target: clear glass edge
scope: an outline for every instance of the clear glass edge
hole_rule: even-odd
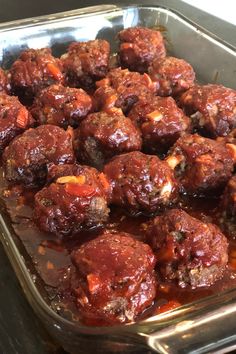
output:
[[[126,3],[122,4],[122,1],[119,5],[113,4],[108,4],[85,7],[80,8],[72,10],[40,16],[33,17],[12,21],[4,22],[0,23],[0,32],[9,31],[24,28],[31,26],[35,26],[55,22],[76,18],[79,16],[88,16],[102,14],[107,14],[111,12],[124,10],[130,8],[154,8],[156,11],[159,8],[168,12],[169,10],[173,15],[173,13],[190,25],[194,27],[205,35],[215,40],[225,46],[225,50],[230,49],[236,52],[236,47],[221,38],[213,33],[204,28],[197,23],[189,19],[180,12],[174,9],[170,6],[166,6],[158,4],[152,3],[152,0],[151,3],[145,4],[140,4],[130,3],[128,6]]]
[[[90,327],[82,325],[69,321],[62,317],[52,310],[44,300],[36,287],[28,270],[14,242],[3,218],[0,213],[0,239],[2,243],[14,270],[22,286],[27,298],[33,307],[36,303],[39,311],[43,314],[56,322],[68,327],[79,334],[83,333],[96,335],[122,333],[120,332],[143,334],[142,331],[147,334],[162,328],[173,325],[175,321],[184,320],[186,315],[190,314],[194,311],[196,315],[201,315],[205,309],[205,317],[209,314],[212,308],[206,306],[211,305],[219,310],[224,307],[227,301],[235,300],[235,304],[231,304],[234,308],[236,305],[236,288],[225,291],[219,294],[210,296],[191,303],[187,304],[163,314],[139,322],[123,325],[118,325],[110,327]],[[90,16],[94,14],[105,14],[110,12],[123,10],[126,8],[143,7],[147,8],[164,9],[173,13],[181,18],[189,24],[195,27],[206,35],[224,45],[225,49],[236,51],[235,47],[224,41],[220,38],[188,19],[179,12],[161,5],[156,6],[154,5],[147,6],[138,4],[139,5],[122,6],[122,3],[118,6],[114,4],[108,5],[104,5],[87,7],[75,10],[57,13],[14,21],[6,22],[0,24],[0,32],[14,30],[26,27],[47,24],[48,22],[68,20],[80,16]],[[218,306],[218,303],[224,299],[224,306]],[[26,287],[35,303],[29,298],[29,294],[26,291]],[[218,300],[215,305],[214,300]],[[147,330],[147,326],[151,331]]]
[[[73,10],[56,13],[40,16],[33,17],[17,20],[5,22],[0,23],[0,31],[6,31],[14,29],[19,29],[24,27],[41,25],[45,23],[46,24],[49,22],[56,22],[75,18],[79,16],[91,16],[92,14],[107,13],[119,10],[122,10],[122,7],[116,5],[111,4],[109,5],[100,5],[80,8]]]
[[[32,303],[26,290],[28,290],[33,299],[37,302],[38,309],[57,322],[61,322],[64,326],[69,326],[70,330],[80,331],[78,333],[84,332],[86,334],[107,334],[112,333],[113,335],[115,331],[121,332],[126,332],[141,333],[143,328],[141,327],[150,327],[156,325],[154,330],[163,329],[164,327],[173,325],[176,321],[183,320],[190,314],[190,316],[193,311],[197,317],[197,315],[202,315],[202,310],[206,309],[206,315],[211,312],[212,307],[206,307],[213,305],[213,307],[217,306],[217,309],[221,309],[227,305],[227,301],[232,301],[232,299],[236,299],[236,288],[225,291],[219,294],[210,296],[193,302],[159,315],[151,317],[143,321],[124,325],[118,325],[110,327],[90,327],[78,324],[67,320],[59,315],[54,311],[50,307],[44,300],[35,285],[28,269],[27,268],[22,256],[21,256],[2,215],[0,213],[0,239],[9,258],[11,264],[23,288],[30,303]],[[218,303],[222,300],[224,300],[224,305],[218,307]],[[217,300],[217,305],[212,301]],[[236,300],[235,302],[234,307],[236,307]],[[196,307],[200,307],[197,310]]]

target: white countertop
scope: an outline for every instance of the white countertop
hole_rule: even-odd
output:
[[[226,0],[222,1],[216,0],[182,0],[185,2],[193,6],[211,14],[228,22],[232,24],[236,25],[236,1],[234,0]]]

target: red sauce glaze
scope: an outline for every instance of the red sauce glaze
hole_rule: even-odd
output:
[[[96,82],[97,89],[94,94],[94,98],[98,109],[104,110],[108,110],[114,107],[121,108],[125,115],[130,110],[133,104],[143,97],[155,93],[156,89],[156,84],[153,83],[149,76],[145,73],[142,75],[137,72],[131,72],[127,69],[117,68],[110,70],[106,78]]]
[[[92,111],[92,99],[84,90],[80,89],[65,87],[61,85],[51,85],[40,92],[40,93],[35,99],[30,109],[32,115],[39,124],[54,124],[66,129],[69,126],[73,127],[77,127],[82,119],[86,118],[86,115]]]
[[[130,322],[134,321],[137,317],[137,315],[141,313],[152,304],[155,297],[157,284],[154,269],[156,262],[156,258],[149,245],[134,239],[133,236],[122,232],[117,233],[105,232],[104,234],[86,243],[72,252],[72,261],[76,268],[76,273],[72,280],[72,289],[76,297],[76,301],[83,321],[88,324],[94,323],[96,320],[104,324],[110,324]]]
[[[140,27],[133,28],[129,28],[119,32],[118,36],[121,43],[120,46],[119,59],[122,66],[134,71],[145,72],[154,59],[161,58],[165,57],[166,51],[163,38],[161,32],[158,31]]]
[[[96,226],[102,225],[108,220],[109,210],[107,206],[107,191],[103,184],[103,178],[101,182],[99,171],[91,167],[75,165],[63,165],[51,167],[50,172],[53,182],[39,191],[35,196],[34,220],[41,230],[66,237],[70,235],[78,233],[84,227],[88,228]],[[61,175],[61,177],[56,177]]]
[[[0,92],[3,92],[8,93],[10,89],[10,86],[9,81],[7,75],[7,74],[1,67],[0,69]]]
[[[15,186],[9,189],[1,171],[0,187],[1,203],[1,209],[8,211],[15,232],[22,242],[34,265],[43,283],[53,309],[64,317],[70,319],[77,320],[81,320],[78,310],[75,304],[75,299],[72,291],[70,287],[70,282],[75,270],[70,258],[71,252],[86,241],[93,239],[101,233],[101,229],[80,232],[79,236],[72,237],[65,240],[56,238],[53,234],[48,234],[41,231],[36,227],[32,220],[32,211],[33,197],[36,191],[24,191],[21,187]],[[164,312],[207,296],[217,294],[222,291],[236,286],[236,240],[235,242],[236,230],[231,231],[231,235],[228,235],[229,243],[229,261],[227,269],[224,273],[223,277],[212,286],[193,289],[189,286],[182,288],[178,287],[175,282],[157,280],[157,291],[156,298],[152,305],[139,317],[135,320],[141,319]],[[220,204],[218,198],[191,198],[183,197],[177,206],[185,210],[191,215],[200,219],[205,222],[212,222],[218,224],[227,236],[227,228],[222,226],[222,218],[216,206]],[[112,208],[109,223],[106,227],[109,230],[116,230],[133,234],[137,240],[145,241],[142,229],[142,224],[150,219],[144,216],[137,216],[133,217],[124,213],[124,210],[117,208]],[[97,319],[91,319],[88,325],[105,325]]]
[[[110,44],[105,40],[98,39],[85,42],[72,42],[69,47],[67,53],[63,54],[61,58],[61,61],[63,65],[63,69],[65,74],[66,82],[70,87],[81,87],[85,89],[90,90],[94,88],[95,81],[99,80],[105,77],[108,71],[108,67],[110,50]]]
[[[189,63],[184,60],[173,57],[167,57],[160,59],[154,60],[149,69],[148,72],[153,81],[157,82],[159,86],[158,91],[158,95],[163,96],[167,96],[171,95],[175,96],[189,89],[194,83],[195,78],[195,74],[193,69]]]
[[[51,48],[42,48],[40,49],[29,49],[22,51],[18,59],[14,62],[9,71],[10,75],[10,81],[12,93],[13,93],[19,97],[20,101],[26,104],[31,104],[34,97],[40,90],[52,84],[57,83],[64,83],[64,77],[62,71],[62,64],[59,59],[52,56]]]
[[[5,175],[7,180],[13,183],[22,183],[26,186],[36,186],[45,182],[46,174],[46,165],[50,163],[60,164],[67,163],[73,163],[75,159],[72,144],[72,137],[70,133],[57,126],[47,124],[49,125],[42,125],[34,129],[33,128],[29,129],[22,134],[18,136],[6,147],[2,156],[3,164],[5,168]]]
[[[186,114],[191,116],[196,126],[196,128],[211,137],[226,136],[236,127],[236,112],[235,108],[236,100],[236,94],[235,90],[219,85],[208,84],[203,86],[195,85],[184,93],[179,100],[180,106],[184,108]]]
[[[75,149],[78,155],[79,162],[80,161],[98,168],[101,168],[108,159],[115,155],[131,151],[141,150],[142,143],[141,134],[139,130],[129,118],[125,117],[120,109],[113,108],[113,109],[107,112],[97,112],[88,115],[80,125],[75,134],[76,138],[74,142]]]
[[[3,152],[5,147],[18,135],[24,132],[25,130],[34,125],[34,120],[31,115],[29,111],[21,104],[17,97],[8,95],[4,93],[0,92],[0,154]],[[1,77],[0,79],[0,91],[1,91]]]
[[[55,312],[70,320],[92,326],[104,326],[137,321],[162,313],[207,296],[216,294],[236,286],[236,224],[225,203],[224,197],[213,194],[223,188],[232,175],[236,158],[234,144],[228,144],[225,148],[225,141],[234,143],[235,133],[228,138],[224,138],[235,126],[235,91],[216,85],[194,86],[195,74],[191,66],[181,59],[165,57],[166,53],[161,33],[153,30],[136,28],[123,30],[118,35],[121,43],[116,63],[109,65],[110,47],[108,41],[97,39],[92,41],[71,43],[67,52],[59,59],[53,57],[49,48],[25,50],[13,64],[8,74],[0,71],[0,90],[10,90],[25,104],[30,105],[35,98],[31,111],[37,124],[46,124],[25,132],[6,147],[2,157],[5,173],[0,169],[0,212],[6,216],[6,222],[19,249],[19,257],[24,257],[27,266],[35,275],[34,280],[43,296]],[[194,234],[197,246],[193,249],[206,260],[207,249],[211,261],[215,255],[219,271],[212,281],[194,284],[188,281],[178,283],[178,278],[172,276],[177,273],[176,262],[171,266],[171,278],[161,271],[162,244],[156,250],[144,230],[150,219],[157,215],[160,220],[164,212],[171,208],[181,209],[190,215],[184,217],[184,232]],[[182,257],[183,245],[187,250],[187,266],[193,261],[192,238],[178,233],[179,228],[171,210],[170,220],[174,225],[176,244]],[[212,226],[217,235],[217,253],[209,242],[211,237],[203,238],[202,222],[216,224],[229,240],[229,258],[227,254],[228,242],[216,226]],[[83,174],[74,172],[75,165],[61,165],[75,162],[74,148],[80,162],[93,165],[102,170],[93,172],[91,167],[84,167]],[[182,137],[183,132],[192,132],[192,129],[223,140],[222,144],[195,134]],[[20,110],[15,123],[19,129],[25,129],[27,121],[25,112]],[[174,144],[165,161],[154,155],[144,155],[142,151],[163,155]],[[173,95],[184,110],[177,107],[172,97],[162,98],[154,95],[166,96]],[[234,195],[234,184],[229,186],[225,193]],[[212,106],[210,119],[204,110]],[[232,203],[226,194],[230,209]],[[225,121],[222,112],[228,114]],[[183,195],[185,190],[191,197]],[[192,114],[191,119],[184,114]],[[172,248],[167,246],[167,254]]]
[[[177,107],[175,100],[171,97],[147,96],[136,102],[128,114],[129,118],[139,126],[142,134],[143,142],[143,148],[148,152],[158,153],[167,151],[176,141],[178,138],[186,133],[191,131],[191,121],[189,117],[185,116],[182,110]]]
[[[147,239],[156,255],[159,266],[159,270],[163,275],[165,279],[173,280],[177,281],[180,287],[185,287],[189,284],[194,288],[198,287],[209,286],[222,277],[222,275],[228,262],[228,243],[226,238],[217,226],[211,223],[206,223],[194,218],[184,211],[180,209],[171,209],[161,215],[156,217],[144,225],[144,229]]]

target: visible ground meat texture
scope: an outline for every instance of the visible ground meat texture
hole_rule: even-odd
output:
[[[128,115],[131,120],[137,123],[140,128],[142,133],[144,149],[149,152],[164,152],[175,143],[178,138],[191,130],[191,123],[190,118],[186,116],[180,108],[178,108],[173,98],[169,97],[147,96],[144,98],[139,100],[132,108]]]
[[[74,234],[78,232],[84,227],[96,227],[100,226],[106,222],[108,218],[109,212],[107,205],[107,198],[109,186],[105,176],[92,167],[76,165],[66,165],[62,166],[52,166],[49,172],[50,178],[54,182],[45,187],[35,195],[35,200],[34,219],[41,230],[65,236]]]
[[[185,191],[190,194],[197,195],[206,195],[213,192],[215,193],[223,188],[232,175],[234,164],[234,158],[230,148],[224,142],[220,142],[200,136],[196,134],[192,135],[188,134],[178,139],[172,149],[170,150],[169,155],[166,160],[170,167],[175,170],[175,174],[179,179]]]
[[[131,109],[132,105],[136,102],[142,97],[146,95],[150,95],[156,91],[156,86],[149,77],[146,73],[142,75],[136,72],[131,72],[127,69],[115,68],[110,71],[105,79],[98,81],[96,84],[98,88],[95,92],[94,97],[97,102],[98,108],[104,110],[109,109],[115,106],[116,107],[121,108],[124,113],[126,113]]]
[[[29,49],[22,52],[17,60],[14,62],[9,71],[12,89],[12,92],[18,96],[22,101],[24,103],[30,104],[37,93],[42,89],[46,87],[55,83],[64,83],[64,78],[62,72],[62,66],[60,60],[52,56],[50,48],[43,48],[41,49]]]
[[[43,125],[34,129],[30,129],[14,139],[5,150],[3,154],[3,165],[5,169],[5,175],[7,180],[11,182],[24,184],[26,187],[30,186],[40,185],[45,182],[47,170],[46,165],[49,163],[59,164],[72,163],[74,162],[74,155],[71,135],[63,130],[63,129],[53,125]]]
[[[236,175],[234,175],[229,181],[224,191],[222,198],[221,207],[224,213],[229,217],[235,217],[236,215]]]
[[[154,60],[152,64],[149,69],[149,74],[152,80],[158,83],[159,87],[157,91],[158,95],[163,96],[175,96],[189,89],[194,84],[195,78],[195,74],[193,69],[191,65],[184,60],[173,57],[164,57],[166,58]]]
[[[83,322],[87,324],[98,323],[101,325],[116,324],[135,321],[136,317],[152,304],[156,294],[157,283],[154,271],[156,260],[151,248],[146,244],[134,239],[131,234],[123,233],[111,233],[107,232],[93,240],[91,240],[72,252],[72,261],[76,268],[76,274],[72,283],[72,287],[76,298],[76,302],[82,318]]]
[[[179,209],[173,209],[165,212],[162,216],[156,217],[144,226],[146,236],[157,258],[158,265],[158,269],[164,278],[170,280],[175,280],[181,288],[189,285],[194,288],[212,285],[216,280],[221,278],[228,262],[228,243],[226,237],[222,234],[220,229],[216,225],[209,223],[205,223],[197,219],[192,217],[184,211]]]
[[[209,84],[204,86],[196,85],[191,88],[181,96],[179,101],[181,106],[182,106],[188,115],[191,115],[196,127],[211,137],[226,136],[234,128],[236,128],[236,91],[232,89],[219,85]]]
[[[7,74],[1,67],[0,69],[0,92],[2,92],[9,93],[10,91],[10,86]]]
[[[75,42],[71,43],[66,54],[62,55],[61,59],[63,64],[67,85],[73,87],[80,87],[86,90],[92,90],[95,86],[95,82],[105,77],[108,71],[109,64],[110,48],[110,44],[105,40],[98,39],[85,42]]]
[[[79,159],[85,163],[96,167],[100,169],[107,160],[115,155],[125,152],[141,150],[142,144],[141,134],[138,128],[133,124],[129,118],[125,117],[120,109],[114,109],[109,112],[104,112],[92,113],[85,118],[78,129],[77,148]]]
[[[236,128],[234,129],[227,135],[223,137],[217,137],[216,140],[219,141],[232,144],[235,145],[235,149],[236,147]]]
[[[105,165],[104,172],[112,186],[112,203],[123,207],[133,213],[143,212],[145,214],[149,214],[155,212],[161,208],[170,204],[176,200],[178,193],[178,186],[172,171],[167,164],[156,156],[152,155],[146,155],[138,151],[128,153],[114,157],[110,162]]]
[[[0,94],[0,155],[4,149],[10,142],[14,137],[20,134],[31,126],[33,125],[34,121],[31,115],[28,111],[19,101],[17,97],[13,96],[9,96],[1,91]]]
[[[80,122],[86,115],[92,111],[92,99],[84,90],[80,89],[65,87],[61,85],[53,85],[48,87],[41,91],[35,99],[33,104],[30,110],[33,116],[39,124],[50,124],[57,125],[66,129],[69,125],[73,127],[78,127]]]
[[[146,71],[154,59],[159,58],[165,57],[166,51],[162,34],[158,31],[146,28],[140,27],[134,27],[125,29],[118,33],[118,37],[121,42],[119,52],[119,59],[122,67],[130,69],[132,71],[137,71],[142,73]]]

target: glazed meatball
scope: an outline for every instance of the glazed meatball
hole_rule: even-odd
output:
[[[118,37],[121,42],[119,52],[119,59],[122,67],[128,68],[132,71],[137,71],[142,73],[146,71],[154,59],[159,58],[165,57],[166,53],[164,42],[162,35],[159,31],[153,30],[146,28],[137,27],[125,29],[118,33]]]
[[[134,239],[131,234],[123,233],[110,233],[108,232],[88,242],[72,252],[72,261],[76,268],[76,273],[74,281],[72,285],[76,298],[76,302],[82,318],[86,324],[98,323],[102,325],[115,324],[135,321],[136,317],[152,304],[156,294],[156,288],[157,284],[154,269],[156,261],[155,257],[150,247],[146,244]]]
[[[222,209],[226,215],[226,216],[235,218],[234,217],[236,216],[236,175],[234,175],[229,181],[226,187],[222,197],[222,201],[221,205]]]
[[[97,227],[106,222],[109,214],[109,210],[107,206],[107,195],[109,186],[108,182],[103,174],[99,174],[97,170],[91,167],[76,165],[65,165],[63,166],[55,166],[50,171],[50,178],[54,181],[38,192],[35,196],[35,200],[34,219],[40,229],[63,236],[74,234],[78,232],[84,227]]]
[[[0,92],[2,92],[9,93],[10,91],[10,86],[7,74],[1,67],[0,69]]]
[[[57,125],[66,129],[69,125],[73,127],[77,127],[82,119],[89,113],[92,111],[92,100],[90,96],[84,91],[80,89],[65,87],[61,85],[53,85],[43,89],[35,99],[33,104],[30,110],[32,114],[36,121],[40,124],[50,124]]]
[[[33,125],[34,121],[31,115],[28,111],[19,101],[17,97],[13,96],[9,96],[4,93],[0,93],[0,155],[4,149],[10,142],[14,137],[20,134],[31,126]]]
[[[144,149],[150,152],[164,152],[175,143],[178,138],[187,132],[190,132],[191,128],[191,122],[189,118],[185,116],[182,110],[178,108],[173,98],[169,97],[147,96],[144,98],[139,100],[132,108],[128,115],[140,128],[142,133]]]
[[[180,287],[185,287],[189,285],[193,288],[205,286],[209,286],[222,277],[228,261],[228,243],[226,237],[222,234],[220,230],[216,225],[209,223],[205,223],[197,219],[192,217],[183,210],[173,209],[166,212],[161,216],[156,217],[144,226],[146,235],[157,258],[158,264],[158,268],[165,279],[176,281]]]
[[[17,60],[13,64],[9,71],[11,80],[12,92],[18,96],[23,102],[28,104],[32,103],[34,96],[42,89],[46,87],[55,83],[63,83],[64,80],[62,72],[62,66],[60,60],[52,56],[50,48],[43,48],[41,49],[29,49],[22,52]]]
[[[175,96],[189,89],[194,84],[195,78],[195,74],[193,69],[191,65],[184,60],[173,57],[166,57],[166,58],[155,60],[152,64],[149,69],[149,74],[152,80],[158,83],[159,87],[157,91],[158,95],[163,96]]]
[[[131,151],[140,150],[142,145],[141,134],[139,130],[131,121],[131,120],[123,115],[121,110],[117,109],[109,112],[104,112],[92,113],[82,122],[78,130],[78,138],[77,149],[79,158],[85,163],[90,164],[101,169],[106,160],[117,154]]]
[[[87,90],[93,89],[96,81],[101,79],[105,77],[108,71],[110,50],[110,45],[107,41],[98,39],[85,42],[75,42],[71,43],[66,54],[62,55],[61,59],[63,64],[67,84],[72,87],[81,87]]]
[[[192,135],[188,134],[178,139],[176,143],[170,151],[166,160],[170,167],[175,170],[176,175],[179,179],[185,191],[194,195],[205,195],[222,189],[230,178],[232,174],[234,165],[234,158],[231,149],[224,142],[220,142],[200,136],[196,134]]]
[[[96,84],[98,88],[95,92],[94,97],[97,102],[98,109],[109,109],[113,107],[117,107],[122,109],[125,114],[131,109],[132,105],[136,102],[142,97],[154,93],[156,89],[155,85],[150,78],[146,73],[142,75],[136,72],[131,72],[127,69],[123,70],[120,68],[115,68],[110,71],[105,79],[98,81]]]
[[[191,116],[196,127],[210,136],[210,137],[225,136],[234,128],[236,128],[236,91],[232,89],[219,85],[208,84],[203,86],[197,85],[191,88],[181,96],[179,101],[181,106],[185,109],[186,113]]]
[[[138,151],[128,153],[114,157],[110,162],[105,165],[104,172],[111,184],[112,188],[112,203],[116,205],[121,206],[133,213],[144,212],[142,213],[149,214],[155,212],[162,207],[166,206],[174,202],[177,196],[178,186],[172,171],[169,167],[166,162],[160,160],[157,156],[151,155],[146,155]]]
[[[44,183],[47,171],[46,165],[49,163],[59,164],[70,163],[74,163],[74,155],[71,135],[63,130],[63,129],[53,125],[43,125],[33,129],[26,130],[22,135],[17,136],[9,145],[5,150],[3,154],[3,164],[5,171],[6,179],[11,182],[23,184],[26,186],[33,186]]]

